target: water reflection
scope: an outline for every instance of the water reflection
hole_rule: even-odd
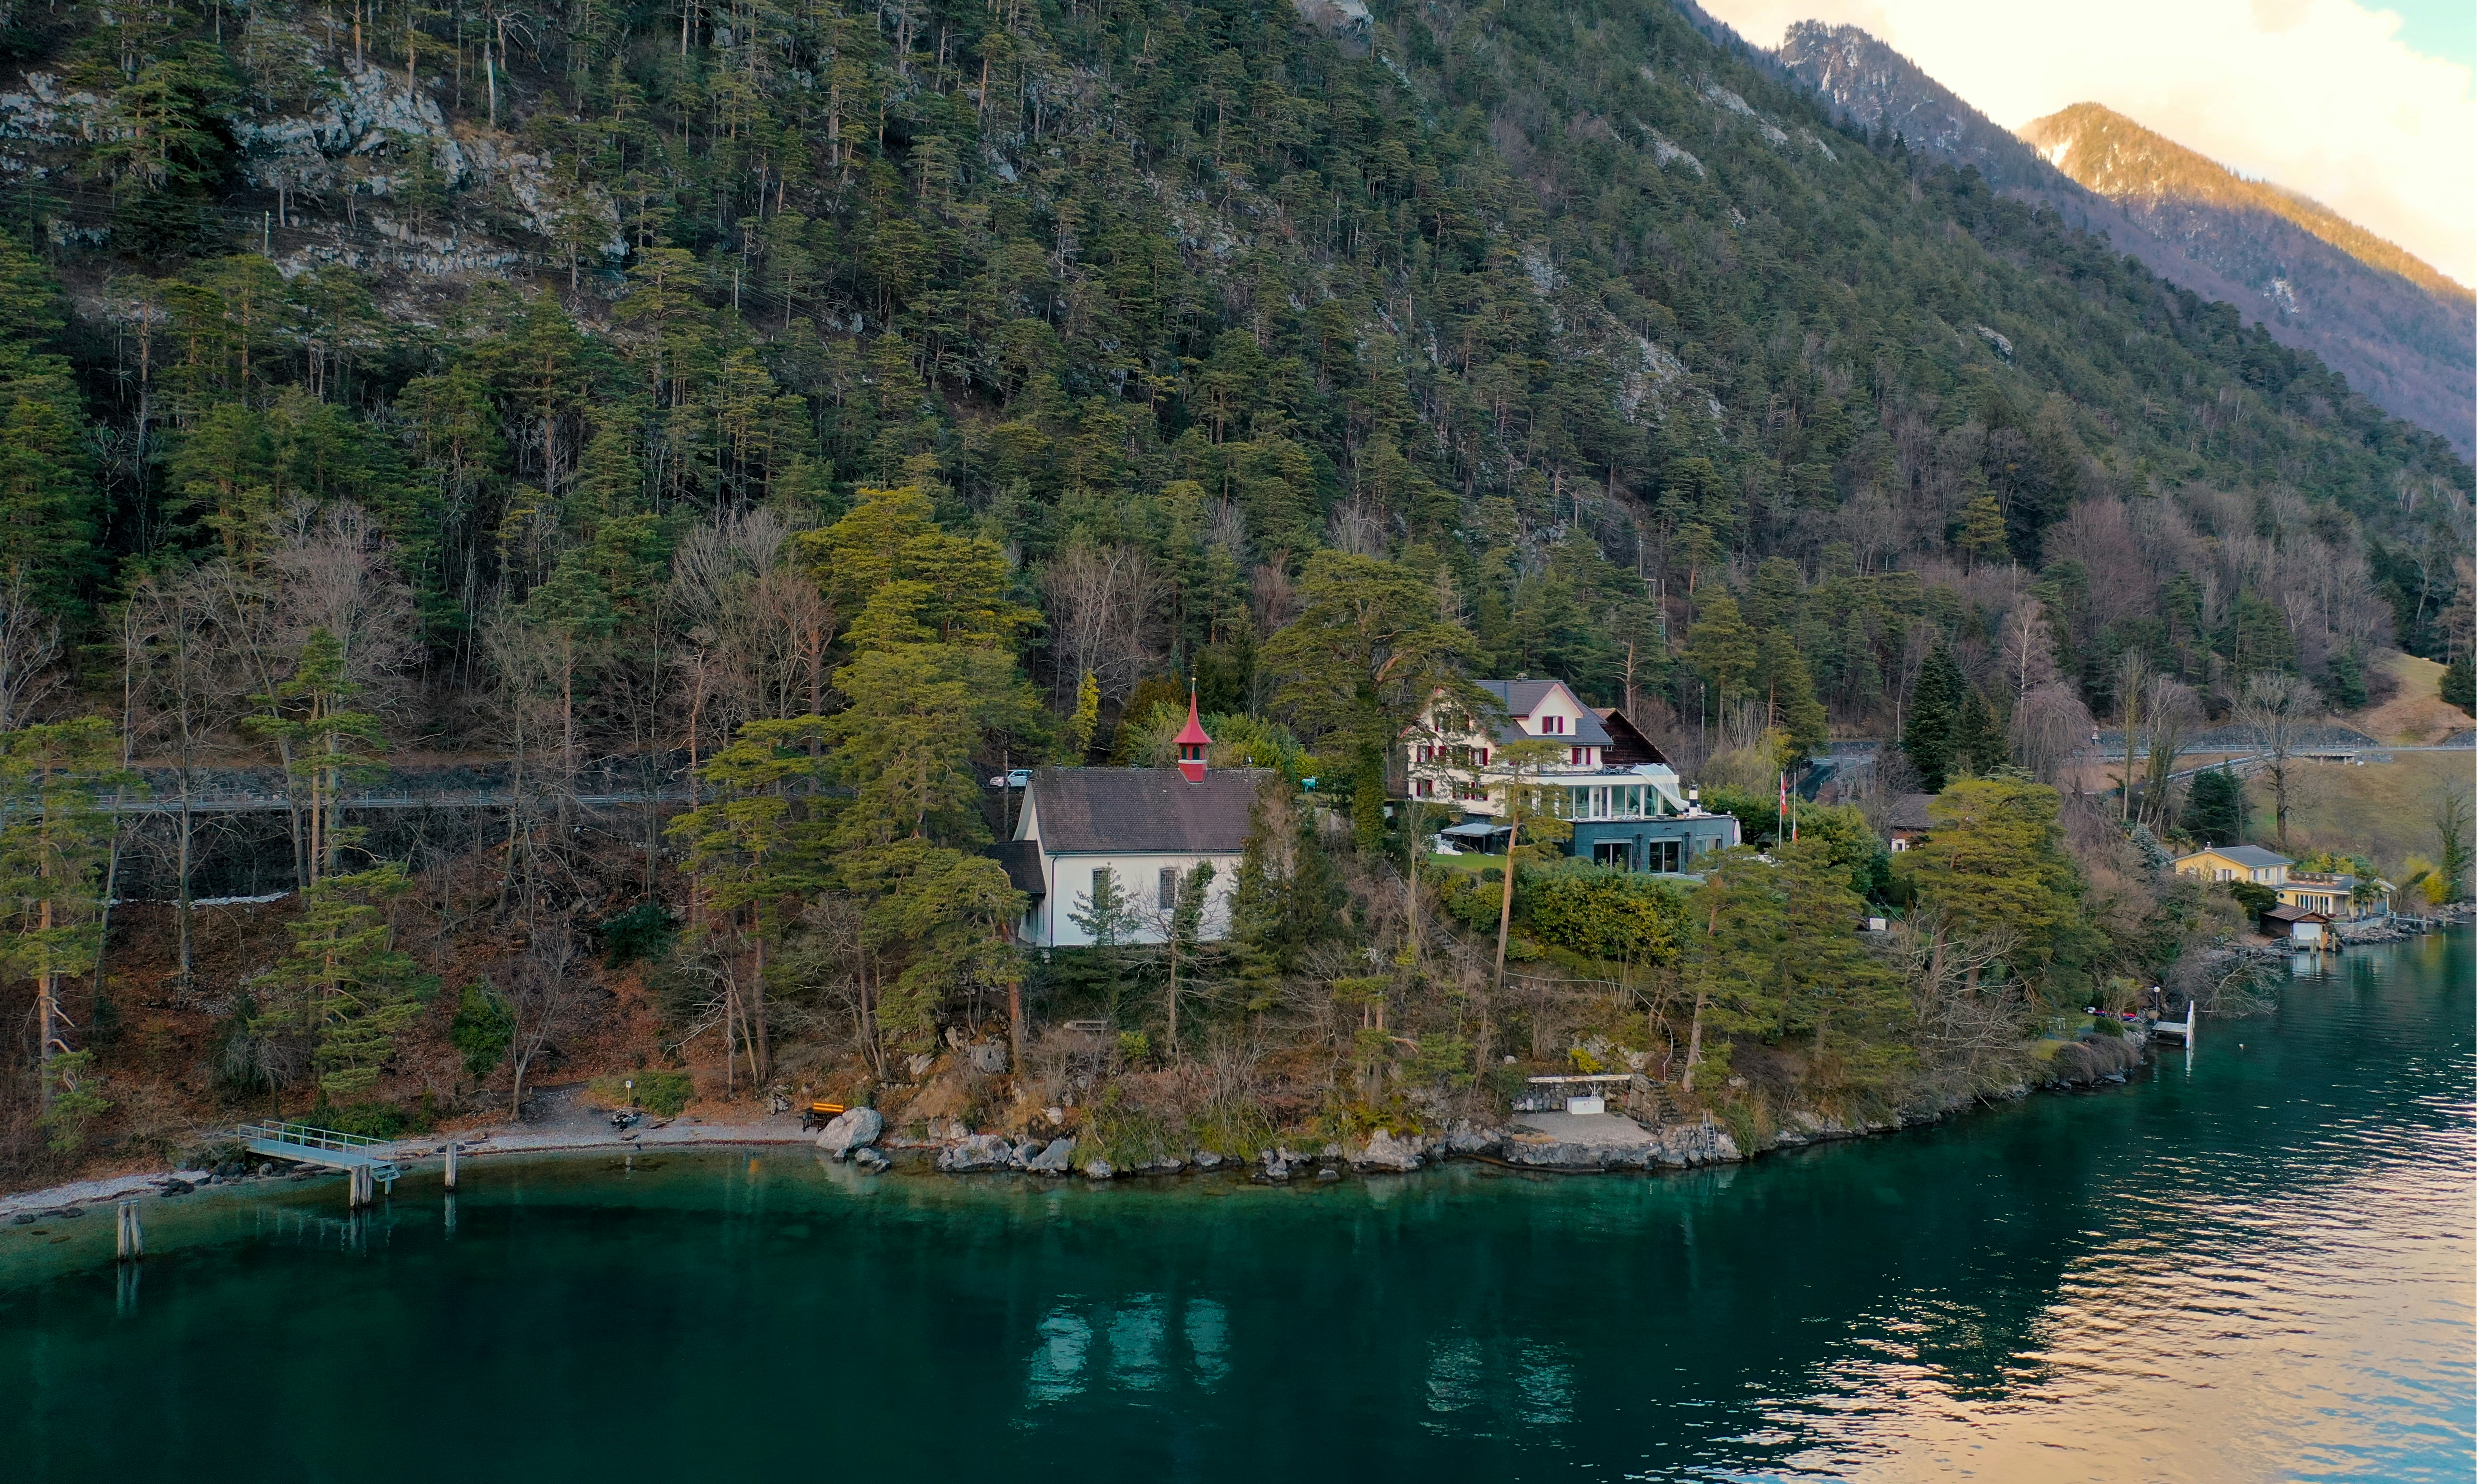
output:
[[[144,1304],[112,1265],[109,1222],[0,1228],[0,1393],[20,1399],[0,1435],[10,1479],[122,1476],[133,1432],[197,1438],[178,1455],[183,1482],[284,1477],[430,1478],[434,1454],[372,1448],[361,1417],[306,1415],[276,1430],[199,1428],[196,1419],[245,1417],[265,1389],[411,1374],[454,1379],[459,1471],[473,1478],[814,1473],[821,1391],[866,1382],[884,1425],[836,1434],[840,1471],[1080,1479],[1587,1478],[2462,1479],[2472,1476],[2473,993],[2469,936],[2332,959],[2324,974],[2287,983],[2277,1015],[2214,1029],[2125,1088],[2025,1102],[1894,1139],[1809,1150],[1725,1172],[1551,1182],[1461,1165],[1401,1181],[1278,1189],[1210,1181],[1144,1189],[857,1173],[800,1155],[476,1165],[454,1204],[416,1182],[376,1210],[348,1218],[334,1184],[202,1193],[149,1216]],[[661,1384],[612,1385],[614,1356],[661,1374]]]
[[[1084,1372],[1093,1331],[1083,1316],[1065,1310],[1055,1310],[1041,1320],[1037,1328],[1037,1340],[1031,1362],[1027,1391],[1030,1401],[1037,1404],[1061,1400],[1084,1390]]]
[[[2019,1336],[1971,1336],[1962,1367],[1932,1341],[1944,1304],[1903,1304],[1858,1322],[1843,1346],[1813,1367],[1806,1389],[1771,1398],[1767,1412],[1805,1439],[1785,1460],[1789,1470],[1906,1479],[1963,1466],[2011,1478],[2470,1478],[2472,1462],[2473,1106],[2468,941],[2445,993],[2406,995],[2380,954],[2331,955],[2291,991],[2276,1020],[2233,1026],[2152,1092],[2152,1116],[2133,1119],[2122,1160],[2038,1315]],[[2432,1008],[2455,1017],[2442,1038]]]

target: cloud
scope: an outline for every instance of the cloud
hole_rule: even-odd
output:
[[[1776,45],[1789,22],[1808,18],[1859,26],[1893,46],[1995,120],[2012,129],[2075,102],[2097,101],[2245,174],[2266,179],[2311,196],[2394,242],[2468,286],[2475,282],[2476,112],[2469,67],[2416,52],[2397,38],[2400,16],[2339,0],[2090,0],[2074,6],[1961,0],[1702,0],[1707,10],[1757,44]]]

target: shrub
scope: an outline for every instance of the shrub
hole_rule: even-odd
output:
[[[506,1057],[514,1027],[513,1016],[505,1000],[487,983],[476,983],[461,992],[458,1009],[451,1024],[450,1038],[469,1075],[480,1078],[488,1074]]]
[[[1528,926],[1544,943],[1600,959],[1665,963],[1677,956],[1677,940],[1684,934],[1687,915],[1684,896],[1674,887],[1644,874],[1614,871],[1571,859],[1546,869],[1520,869],[1518,905]]]
[[[606,968],[616,970],[638,961],[659,962],[668,953],[677,925],[670,912],[658,902],[647,901],[600,924],[599,933],[606,951]]]
[[[634,1105],[666,1118],[679,1115],[695,1094],[690,1075],[681,1071],[640,1070],[627,1074],[596,1078],[589,1086],[589,1097],[597,1104],[609,1106],[625,1106]],[[634,1082],[634,1092],[624,1083]]]
[[[377,1101],[343,1105],[326,1105],[313,1108],[305,1120],[311,1124],[333,1132],[385,1140],[428,1131],[432,1122],[427,1106],[410,1107]]]
[[[1081,1164],[1099,1159],[1107,1159],[1116,1168],[1131,1168],[1148,1161],[1175,1157],[1186,1158],[1188,1151],[1180,1147],[1179,1131],[1163,1118],[1126,1100],[1119,1086],[1106,1088],[1103,1098],[1089,1108],[1074,1158]]]

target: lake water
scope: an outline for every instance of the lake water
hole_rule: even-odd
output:
[[[380,1212],[348,1224],[340,1180],[150,1206],[150,1255],[133,1287],[111,1263],[111,1211],[0,1230],[0,1478],[17,1481],[1133,1479],[1579,1479],[2468,1480],[2474,1476],[2474,964],[2468,932],[2347,955],[2285,986],[2277,1014],[2221,1024],[2123,1089],[2033,1099],[1938,1128],[1680,1176],[1534,1179],[1463,1165],[1412,1177],[1271,1188],[1212,1179],[1140,1185],[859,1175],[802,1154],[469,1163],[451,1225],[435,1174],[408,1179]]]

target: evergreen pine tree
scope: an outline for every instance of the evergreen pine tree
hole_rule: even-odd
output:
[[[2472,656],[2469,649],[2459,651],[2450,662],[2440,679],[2439,694],[2442,700],[2463,710],[2469,716],[2475,713],[2475,673]]]
[[[2225,769],[2199,772],[2189,783],[2186,804],[2181,819],[2181,827],[2200,845],[2233,845],[2246,842],[2246,814],[2241,779]]]
[[[2006,739],[1994,712],[1982,693],[1968,682],[1954,730],[1949,770],[1951,776],[1982,776],[2006,764],[2007,758]]]
[[[1901,746],[1926,792],[1938,793],[1946,786],[1956,745],[1961,707],[1968,686],[1948,648],[1942,643],[1931,653],[1916,685],[1902,732]]]

